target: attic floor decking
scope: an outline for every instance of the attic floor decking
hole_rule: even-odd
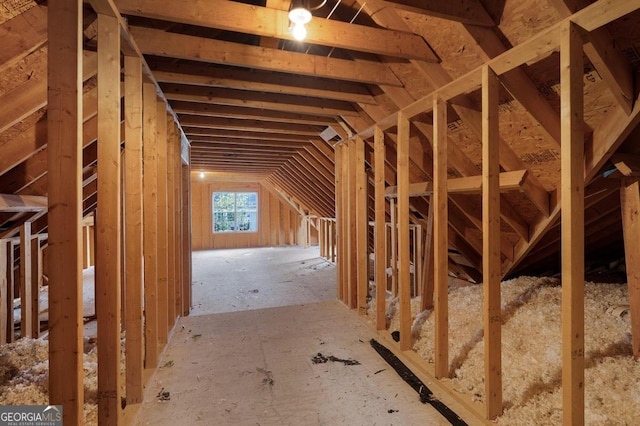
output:
[[[216,272],[203,282],[203,287],[209,284],[209,298],[239,302],[232,296],[239,285],[249,290],[260,289],[259,293],[248,293],[259,297],[249,299],[251,307],[259,305],[259,298],[271,304],[280,284],[293,278],[288,284],[297,287],[283,296],[282,301],[295,305],[234,312],[197,315],[208,308],[203,304],[194,309],[194,315],[181,319],[160,362],[161,367],[150,379],[143,402],[133,425],[215,424],[220,425],[253,425],[428,424],[432,425],[449,424],[431,407],[420,403],[417,395],[377,354],[368,343],[376,334],[372,327],[333,298],[328,290],[335,288],[335,274],[325,274],[332,266],[303,275],[304,266],[320,262],[307,256],[312,249],[284,249],[226,250],[231,257],[221,262],[212,261],[211,256],[219,256],[223,252],[200,252],[194,254],[194,281],[197,290],[201,274],[217,263]],[[338,363],[313,364],[311,358],[319,352],[341,358],[358,360],[362,365],[348,366]],[[310,301],[308,295],[318,292],[320,286],[330,296],[315,296],[325,300]],[[170,393],[170,401],[158,401],[157,395],[163,389]],[[215,279],[220,273],[228,278],[214,287]],[[323,275],[334,277],[319,284],[316,278]],[[247,270],[240,270],[236,261],[241,261]],[[464,415],[459,408],[452,406],[459,414]],[[253,276],[251,282],[241,277]],[[199,300],[194,289],[194,300]]]

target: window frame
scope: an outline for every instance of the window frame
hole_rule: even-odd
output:
[[[257,233],[259,229],[259,196],[258,191],[213,191],[211,196],[212,228],[212,233],[217,234],[242,233]],[[233,196],[233,207],[230,209],[219,209],[216,211],[216,194],[229,194]],[[249,194],[249,199],[253,194],[255,197],[255,209],[245,208],[238,209],[238,194]],[[217,215],[218,214],[232,215],[233,218],[232,229],[216,229]],[[241,217],[242,213],[248,217],[249,229],[238,229],[242,226]],[[253,229],[251,229],[251,218],[255,218],[255,221]]]

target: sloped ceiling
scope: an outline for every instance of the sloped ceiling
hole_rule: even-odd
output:
[[[114,0],[191,144],[191,170],[216,173],[229,178],[248,178],[263,182],[318,216],[335,217],[335,145],[357,134],[365,134],[375,124],[515,46],[519,45],[594,2],[587,0],[390,0],[310,2],[315,8],[305,42],[292,40],[287,14],[291,2],[278,0],[239,2],[224,0]],[[553,214],[559,186],[560,119],[558,54],[503,74],[500,110],[501,164],[503,171],[523,172],[526,177],[526,189],[502,193],[502,252],[505,273],[552,271],[557,268],[559,247],[559,216]],[[608,158],[617,153],[637,155],[637,73],[640,62],[640,14],[636,11],[591,34],[585,48],[585,123],[587,148],[597,138],[618,137],[605,155],[586,153],[599,158],[591,169],[585,204],[587,255],[595,259],[619,256],[622,248],[617,171],[609,179],[601,177],[604,170],[616,170]],[[46,98],[46,4],[6,2],[0,38],[3,42],[0,117],[0,193],[46,196],[46,166],[43,162],[42,130]],[[448,118],[450,178],[474,176],[481,174],[480,94],[471,92],[450,102]],[[450,194],[450,262],[452,272],[477,279],[480,275],[482,246],[480,197],[477,193]],[[97,71],[90,52],[95,49],[95,12],[86,4],[85,29],[87,56],[85,63],[86,173],[85,190],[87,211],[94,207],[95,117],[90,100],[95,97],[92,78]],[[432,117],[425,115],[412,122],[410,181],[429,182],[432,175]],[[391,127],[387,133],[386,182],[395,186],[395,130]],[[424,222],[428,212],[429,196],[411,198],[413,221]],[[14,213],[0,213],[5,236],[21,218]],[[374,163],[368,146],[366,158],[369,167]]]

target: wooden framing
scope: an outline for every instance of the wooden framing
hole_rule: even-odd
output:
[[[400,325],[400,350],[408,350],[412,348],[411,324],[412,319],[411,306],[410,260],[409,208],[409,196],[408,192],[409,182],[409,152],[410,124],[408,119],[402,114],[398,114],[397,163],[398,209],[398,282]]]
[[[489,67],[483,67],[482,99],[482,126],[483,130],[482,155],[483,252],[483,299],[484,337],[485,412],[487,419],[493,419],[502,413],[501,328],[502,317],[501,312],[501,291],[500,287],[501,273],[500,232],[499,137],[498,115],[499,83],[495,74]]]
[[[4,240],[0,240],[0,344],[8,343],[9,327],[8,325],[9,321],[9,309],[13,309],[13,301],[11,301],[11,307],[9,306],[8,289],[9,287],[7,277],[8,264],[6,260],[8,252],[7,247],[8,243]],[[11,332],[13,327],[11,326]]]
[[[191,216],[190,177],[190,166],[187,164],[182,166],[182,230],[182,263],[183,267],[182,290],[183,294],[182,303],[182,315],[186,316],[189,314],[192,303],[191,280],[192,282],[191,265]]]
[[[31,222],[26,222],[21,226],[20,233],[20,288],[21,310],[21,337],[33,337],[33,308],[32,263],[33,263],[31,246],[32,242],[31,229]]]
[[[572,22],[565,22],[562,28],[560,46],[561,108],[561,198],[562,220],[561,234],[562,272],[562,365],[563,425],[584,425],[584,370],[585,366],[584,351],[584,170],[583,87],[583,43],[579,28]]]
[[[421,291],[421,311],[429,309],[433,309],[434,305],[434,235],[433,231],[434,213],[434,200],[432,195],[429,201],[429,207],[425,232],[425,242],[423,252],[422,274]]]
[[[374,160],[375,200],[375,222],[374,233],[375,273],[374,273],[376,289],[376,330],[384,330],[386,326],[386,318],[385,314],[386,306],[386,291],[387,287],[386,266],[386,216],[384,192],[385,188],[384,169],[385,163],[384,140],[384,134],[378,127],[374,131]]]
[[[36,235],[32,239],[30,244],[31,252],[31,282],[27,284],[31,286],[31,308],[29,313],[31,316],[31,336],[34,338],[40,338],[40,317],[39,319],[40,305],[39,296],[42,283],[43,271],[43,259],[42,250],[40,246],[40,237]]]
[[[144,164],[143,177],[143,215],[144,223],[143,227],[144,239],[144,296],[145,318],[145,368],[157,368],[158,358],[158,270],[157,266],[158,258],[158,249],[157,245],[158,235],[158,215],[156,206],[158,201],[157,188],[158,183],[157,172],[157,144],[156,139],[157,103],[155,86],[149,83],[143,83],[143,160]]]
[[[83,423],[83,407],[84,399],[83,382],[82,277],[82,250],[81,229],[82,199],[82,74],[82,2],[70,0],[53,0],[48,2],[48,20],[57,24],[48,26],[48,109],[47,113],[48,165],[56,165],[48,169],[48,211],[49,259],[66,259],[49,263],[49,313],[50,317],[49,352],[49,404],[63,405],[63,423],[74,425]]]
[[[143,345],[143,301],[142,297],[143,283],[143,207],[142,198],[143,194],[142,175],[143,166],[142,159],[142,64],[140,58],[133,56],[124,56],[124,72],[125,164],[125,213],[124,217],[125,239],[124,251],[126,260],[125,277],[125,320],[127,332],[126,347],[126,404],[142,403],[144,358]]]
[[[157,191],[157,304],[158,319],[157,324],[158,342],[162,347],[168,342],[168,259],[168,220],[167,159],[168,145],[167,131],[166,104],[158,99],[156,103],[157,110],[156,121],[156,143]]]
[[[120,30],[118,21],[114,16],[98,13],[98,66],[101,71],[98,75],[98,205],[96,217],[96,312],[98,319],[98,417],[101,424],[110,425],[118,425],[121,408],[121,377],[120,373],[121,343],[120,329],[121,325],[121,231],[122,222],[121,215],[121,156],[120,147],[122,138],[120,132]]]
[[[359,315],[366,315],[369,283],[368,285],[368,208],[367,182],[365,169],[364,154],[365,144],[361,138],[356,137],[354,141],[356,171],[355,169],[355,197],[356,220],[355,224],[357,243],[356,242],[357,296],[357,307]]]
[[[623,177],[620,190],[621,204],[622,220],[624,239],[626,266],[632,337],[632,347],[633,355],[636,359],[640,358],[640,241],[638,237],[640,234],[640,180],[636,177]]]
[[[436,378],[448,377],[449,373],[448,344],[448,206],[447,183],[447,119],[446,102],[434,95],[433,102],[434,130],[433,141],[433,150],[434,190],[432,202],[434,203],[434,285],[435,346],[434,363],[434,373]]]

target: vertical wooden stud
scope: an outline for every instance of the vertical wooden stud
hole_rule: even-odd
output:
[[[397,199],[398,209],[397,219],[398,223],[398,281],[400,328],[400,350],[410,350],[412,346],[411,325],[412,320],[411,303],[410,258],[409,200],[409,159],[410,123],[408,119],[402,112],[398,112],[397,162],[397,181],[398,195]]]
[[[82,271],[82,241],[81,237],[82,217],[82,18],[82,2],[77,0],[49,0],[48,5],[48,98],[47,102],[48,202],[48,224],[49,246],[48,250],[49,304],[49,404],[63,406],[63,423],[71,425],[83,424],[84,389],[83,384]]]
[[[356,232],[356,260],[357,282],[357,306],[359,315],[366,315],[368,290],[368,228],[367,181],[364,158],[364,140],[357,136],[353,142],[356,168],[355,171],[355,200],[356,220],[355,224]]]
[[[20,233],[20,288],[21,310],[21,337],[33,337],[32,312],[32,303],[33,299],[32,294],[33,289],[32,284],[32,253],[31,246],[32,242],[31,229],[31,222],[26,222],[21,226]]]
[[[7,241],[0,239],[0,345],[7,342],[8,320],[8,311],[9,307],[7,293],[8,288],[7,271]]]
[[[168,295],[167,312],[168,322],[167,326],[169,332],[175,324],[176,315],[175,312],[175,282],[176,278],[175,251],[175,213],[176,208],[175,201],[175,170],[176,152],[174,148],[177,141],[177,131],[175,124],[171,115],[167,115],[167,213],[167,254],[168,258],[167,289]]]
[[[339,144],[334,147],[335,157],[335,168],[334,172],[335,178],[335,205],[336,227],[336,232],[338,237],[336,265],[337,297],[340,300],[344,302],[343,297],[343,275],[342,271],[343,265],[343,254],[341,242],[342,240],[342,205],[343,199],[342,195],[343,191],[342,182],[342,148],[343,144]]]
[[[348,166],[348,205],[349,211],[348,216],[349,232],[349,274],[348,281],[349,285],[348,304],[351,309],[357,309],[358,276],[357,229],[357,185],[356,179],[357,171],[357,149],[355,140],[350,140],[348,143],[349,161]]]
[[[448,377],[449,373],[448,346],[448,206],[447,183],[447,119],[446,102],[434,96],[433,116],[434,126],[433,147],[434,192],[433,196],[434,208],[434,295],[435,303],[434,310],[435,324],[434,341],[435,345],[434,372],[436,378]]]
[[[139,57],[124,56],[124,92],[125,146],[125,251],[126,262],[125,279],[126,285],[125,304],[125,320],[127,332],[126,347],[126,404],[142,403],[144,358],[143,345],[143,303],[142,299],[143,279],[143,222],[142,147],[142,61]]]
[[[561,207],[562,215],[561,238],[562,272],[562,334],[563,338],[562,361],[563,425],[584,425],[584,172],[583,55],[582,40],[578,29],[572,22],[568,22],[562,29],[560,48],[561,103]]]
[[[384,175],[385,159],[384,132],[377,125],[374,129],[374,169],[375,191],[375,221],[374,232],[375,260],[374,264],[375,268],[376,300],[376,328],[383,331],[386,327],[386,318],[385,314],[386,308],[386,254],[385,250],[386,240],[385,183]]]
[[[500,288],[501,272],[500,237],[499,136],[499,118],[498,114],[499,84],[497,77],[491,68],[484,66],[482,72],[482,197],[483,211],[482,215],[483,233],[483,302],[484,334],[485,414],[488,419],[494,419],[502,413],[501,340],[501,297]]]
[[[433,309],[434,287],[434,239],[433,237],[434,199],[432,194],[429,198],[429,203],[427,220],[425,234],[425,241],[423,255],[421,290],[421,311],[429,309]]]
[[[621,206],[624,241],[629,304],[630,308],[631,331],[632,335],[632,350],[633,354],[636,359],[640,358],[640,237],[640,180],[636,177],[622,178],[621,193]]]
[[[157,110],[155,86],[149,83],[143,83],[143,157],[144,161],[143,178],[143,202],[145,207],[143,211],[144,259],[144,278],[145,344],[145,368],[156,368],[158,361],[158,318],[157,249],[157,186],[158,182],[157,175],[157,155],[156,132]]]
[[[397,209],[396,198],[390,198],[390,239],[391,245],[390,249],[391,267],[391,292],[394,297],[398,297],[398,232]]]
[[[183,273],[183,298],[182,315],[185,316],[189,314],[192,303],[191,296],[191,216],[190,177],[190,166],[187,164],[182,167],[183,181],[183,206],[182,211],[183,233],[183,246],[182,251],[183,257],[182,261]]]
[[[342,165],[341,169],[342,175],[342,211],[342,221],[343,267],[342,271],[343,275],[342,279],[343,283],[343,301],[348,307],[349,303],[350,283],[350,245],[349,198],[349,147],[348,140],[342,144]]]
[[[7,248],[5,278],[7,283],[6,288],[6,298],[5,303],[7,311],[6,332],[6,342],[11,343],[15,341],[14,324],[15,324],[14,309],[13,305],[15,297],[15,276],[14,265],[15,261],[14,244],[11,240],[7,240]]]
[[[167,196],[167,133],[166,104],[162,101],[158,100],[156,104],[157,108],[156,127],[157,165],[157,206],[158,211],[157,216],[157,254],[158,258],[157,262],[158,326],[158,342],[162,345],[166,344],[168,339],[168,236],[167,227],[168,223]]]
[[[118,425],[121,408],[121,376],[120,372],[121,342],[121,215],[121,183],[120,84],[120,27],[116,17],[98,13],[98,20],[98,121],[98,206],[95,224],[97,233],[96,246],[96,305],[98,341],[98,419],[101,425]]]
[[[36,235],[31,242],[31,281],[29,284],[31,287],[31,295],[32,299],[31,306],[31,324],[32,330],[30,335],[34,338],[38,338],[40,335],[40,323],[39,316],[40,306],[39,299],[40,289],[42,282],[43,271],[42,264],[42,252],[40,248],[40,238]]]

